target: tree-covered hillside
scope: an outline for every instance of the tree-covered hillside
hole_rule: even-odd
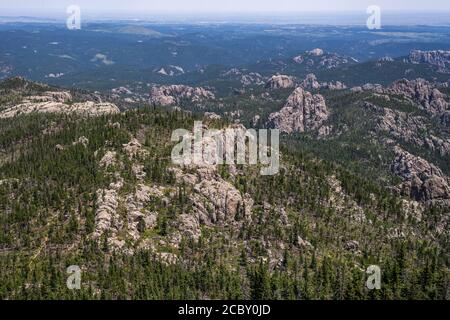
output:
[[[448,251],[448,231],[440,226],[446,210],[427,206],[392,193],[381,181],[368,179],[365,171],[352,170],[328,157],[320,158],[313,148],[294,148],[292,142],[282,146],[280,174],[262,177],[255,166],[179,167],[170,162],[170,154],[174,143],[170,141],[172,131],[179,128],[192,129],[196,118],[182,111],[143,106],[137,109],[91,117],[75,114],[33,113],[0,120],[0,286],[0,298],[5,299],[447,299],[449,290]],[[380,266],[382,273],[382,289],[370,291],[366,287],[366,270],[371,264]],[[78,265],[82,269],[81,290],[69,290],[66,285],[67,267]],[[223,128],[230,126],[226,121],[205,119],[204,123],[210,127]],[[22,95],[34,95],[50,90],[30,83],[31,92]],[[15,99],[3,94],[2,106],[9,105]]]

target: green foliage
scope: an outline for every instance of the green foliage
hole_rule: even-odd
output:
[[[165,245],[157,246],[157,252],[176,254],[179,258],[175,264],[165,263],[153,250],[137,250],[132,255],[112,251],[105,238],[97,244],[91,237],[95,225],[96,191],[109,185],[111,179],[97,163],[107,150],[118,150],[133,137],[138,137],[151,155],[143,160],[146,182],[171,187],[175,194],[169,203],[155,197],[147,209],[158,212],[157,227],[151,230],[139,229],[143,238],[162,239],[171,231],[172,223],[179,214],[191,212],[192,208],[188,195],[191,191],[185,184],[177,184],[169,171],[171,146],[170,135],[175,128],[192,128],[194,119],[183,113],[149,109],[141,109],[97,118],[85,118],[57,115],[33,115],[0,121],[0,146],[5,152],[0,169],[0,254],[0,297],[4,299],[426,299],[446,299],[448,289],[448,262],[444,253],[448,242],[432,230],[444,213],[434,208],[425,213],[422,222],[406,217],[400,206],[401,200],[390,193],[380,184],[330,161],[320,161],[310,151],[294,149],[292,144],[283,147],[281,173],[274,176],[259,176],[257,167],[248,167],[235,177],[224,166],[219,172],[241,192],[250,194],[254,202],[251,222],[244,220],[244,208],[240,207],[234,219],[240,224],[238,230],[230,225],[203,226],[199,242],[184,239],[178,248]],[[365,288],[365,268],[372,264],[380,265],[383,273],[382,291],[373,293]],[[66,288],[66,268],[74,264],[82,266],[82,289],[73,291]],[[119,152],[123,164],[124,190],[135,188],[136,179],[131,173],[131,163]],[[359,244],[358,252],[345,250],[345,242],[355,239]],[[337,194],[330,184],[330,176],[341,184],[342,194]],[[361,208],[367,220],[362,223],[355,217],[355,207]],[[406,235],[402,238],[391,237],[393,228],[400,228]],[[87,146],[72,143],[82,136],[89,139]],[[341,201],[345,209],[336,209],[335,201]],[[302,239],[308,241],[310,245],[301,244]]]

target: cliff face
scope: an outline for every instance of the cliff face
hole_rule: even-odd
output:
[[[446,100],[445,95],[441,93],[438,89],[427,81],[421,78],[414,80],[409,80],[403,79],[395,82],[384,92],[391,94],[395,94],[404,96],[412,102],[420,105],[427,111],[434,115],[441,115],[449,110],[449,104]]]
[[[269,117],[268,124],[273,127],[277,128],[286,133],[303,132],[318,129],[328,117],[329,113],[323,97],[319,94],[313,95],[309,92],[299,87],[291,94],[283,108],[278,112],[272,113]]]
[[[395,158],[391,166],[392,172],[400,177],[404,181],[399,187],[400,192],[417,200],[422,201],[430,205],[436,205],[441,206],[450,211],[450,178],[443,173],[441,169],[421,158],[413,155],[399,147],[394,147]]]
[[[450,51],[438,50],[430,51],[412,50],[408,58],[409,62],[417,64],[420,63],[425,63],[430,65],[436,68],[438,72],[445,73],[450,73]]]
[[[375,107],[377,111],[381,112],[381,115],[379,116],[376,128],[377,131],[387,133],[398,140],[402,140],[420,147],[423,147],[438,153],[442,156],[450,155],[450,139],[443,137],[439,137],[430,133],[428,134],[424,134],[427,130],[427,122],[425,117],[411,115],[407,113],[387,108],[381,108],[374,106],[370,107]]]

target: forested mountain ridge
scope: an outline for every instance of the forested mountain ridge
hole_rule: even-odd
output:
[[[257,128],[275,127],[287,134],[282,137],[297,149],[313,152],[316,156],[342,165],[353,171],[358,171],[392,187],[394,191],[412,196],[416,200],[440,203],[443,207],[450,208],[450,189],[447,181],[450,171],[450,133],[449,129],[450,109],[447,82],[429,81],[421,78],[396,80],[386,85],[368,83],[360,86],[349,87],[338,81],[324,82],[311,72],[303,80],[293,76],[276,74],[266,79],[266,83],[235,89],[232,95],[220,96],[215,87],[157,86],[151,90],[150,99],[154,104],[168,107],[176,105],[182,109],[219,118]],[[399,187],[392,179],[392,174],[406,181]],[[239,70],[235,69],[228,74],[245,77]],[[447,60],[438,58],[439,65],[445,65]],[[316,52],[325,56],[326,62],[329,58],[324,52]],[[433,52],[424,53],[432,56]]]
[[[194,111],[194,115],[169,106],[158,107],[142,103],[138,109],[117,97],[86,92],[75,94],[58,106],[71,112],[41,112],[36,97],[61,98],[48,93],[68,91],[19,79],[10,79],[0,85],[1,95],[0,115],[27,100],[39,107],[31,111],[0,118],[0,229],[1,298],[58,299],[182,299],[448,299],[448,212],[446,206],[436,202],[437,196],[411,199],[406,186],[394,194],[389,187],[409,182],[395,177],[384,165],[399,157],[394,173],[405,173],[401,169],[419,163],[421,169],[427,168],[400,139],[393,142],[399,149],[381,147],[388,155],[379,164],[384,179],[367,179],[376,167],[379,149],[354,137],[367,136],[385,143],[383,136],[390,110],[395,110],[383,95],[395,96],[394,91],[382,93],[322,90],[309,94],[293,89],[264,89],[260,97],[267,109],[258,122],[263,128],[269,115],[284,108],[315,110],[313,95],[323,95],[328,117],[311,130],[283,137],[280,174],[272,176],[261,176],[256,166],[236,166],[178,167],[170,161],[172,131],[179,128],[191,129],[196,119],[213,128],[227,128],[235,119],[224,114],[252,97],[246,92],[224,101],[221,109],[207,108],[213,104],[182,99],[177,101],[183,109]],[[444,141],[446,127],[441,114],[428,115],[427,110],[413,109],[425,124],[433,120],[434,135]],[[434,154],[438,166],[423,184],[446,180],[445,156],[440,156],[443,144],[436,143]],[[382,271],[382,289],[371,291],[366,288],[366,268],[371,265],[379,265]],[[73,112],[73,103],[109,103],[115,112]],[[68,290],[66,268],[77,264],[82,270],[81,290]],[[349,158],[370,164],[356,170],[341,154],[355,145],[361,145],[361,155]],[[239,120],[249,126],[257,112],[246,109]],[[206,110],[220,113],[224,120],[203,116]],[[337,156],[334,160],[320,144],[332,146]],[[412,105],[406,103],[394,104],[409,114]],[[420,140],[413,131],[411,140],[417,147]],[[344,126],[354,124],[360,131],[346,130]],[[402,121],[402,114],[393,118]]]

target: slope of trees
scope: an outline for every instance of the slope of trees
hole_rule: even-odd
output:
[[[167,169],[170,165],[170,133],[177,128],[192,129],[194,118],[180,112],[168,112],[150,108],[91,119],[52,115],[35,115],[0,121],[0,271],[0,298],[12,299],[448,299],[448,238],[436,231],[436,224],[444,213],[432,208],[424,213],[421,221],[406,215],[401,201],[382,186],[331,162],[320,160],[306,151],[300,152],[287,147],[282,150],[282,171],[277,176],[259,176],[257,168],[247,168],[235,180],[224,172],[224,176],[243,193],[249,193],[255,202],[251,223],[245,223],[237,230],[230,227],[204,227],[198,243],[185,238],[176,252],[180,258],[175,264],[165,263],[152,252],[141,250],[132,255],[111,251],[91,240],[95,215],[95,191],[110,183],[109,178],[101,174],[95,152],[107,144],[110,149],[119,149],[134,136],[145,134],[145,145],[152,155],[145,165],[148,182],[177,187],[178,197],[167,206],[155,200],[151,208],[161,213],[156,230],[149,237],[164,236],[169,220],[190,208],[185,195],[190,191],[181,185],[177,186]],[[370,291],[365,286],[367,266],[380,265],[382,272],[382,290]],[[68,290],[66,268],[71,265],[79,265],[82,270],[82,290]],[[129,164],[125,163],[124,176],[127,187],[137,183],[129,172]],[[90,140],[86,147],[72,143],[82,136]],[[342,191],[337,194],[329,180],[338,180]],[[358,247],[353,251],[345,247],[348,241],[358,242]],[[401,237],[391,236],[394,229],[402,233]],[[355,217],[359,211],[365,218],[361,221]]]

